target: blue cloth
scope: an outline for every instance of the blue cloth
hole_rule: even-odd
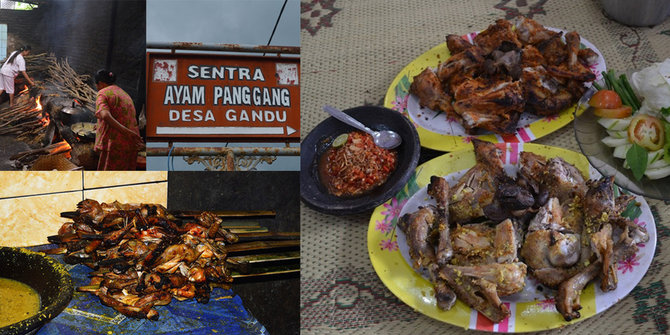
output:
[[[232,291],[219,288],[213,288],[208,304],[201,304],[192,299],[185,301],[180,301],[173,299],[169,305],[153,307],[160,313],[158,321],[142,320],[126,317],[110,307],[104,306],[97,297],[89,293],[75,291],[71,302],[65,310],[39,330],[38,335],[84,334],[174,334],[187,333],[192,335],[205,334],[267,334],[266,329],[244,308],[241,298]],[[90,285],[90,280],[87,275],[93,270],[83,265],[66,265],[75,287]],[[54,258],[63,263],[63,257],[57,254]],[[30,248],[37,251],[45,249],[45,246]]]

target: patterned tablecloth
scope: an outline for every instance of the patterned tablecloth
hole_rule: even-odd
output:
[[[344,108],[367,104],[382,105],[387,88],[399,71],[423,52],[442,42],[447,33],[463,34],[484,29],[498,18],[511,18],[521,14],[532,18],[547,26],[576,31],[595,45],[603,53],[608,68],[625,71],[643,67],[670,57],[670,19],[655,27],[627,27],[607,18],[598,0],[569,1],[549,0],[502,0],[454,1],[432,0],[409,1],[391,0],[303,0],[301,8],[302,44],[302,130],[303,137],[328,115],[320,110],[325,103]],[[399,300],[383,285],[371,265],[366,245],[368,224],[372,212],[348,216],[334,216],[322,214],[301,205],[302,254],[301,285],[301,327],[303,333],[396,334],[466,333],[463,329],[427,317],[409,307]],[[670,206],[655,200],[647,199],[655,216],[658,235],[657,249],[649,271],[632,293],[605,312],[557,331],[570,334],[668,333],[669,324],[666,316],[670,309],[670,302],[666,297],[666,289],[670,284],[670,254],[664,248],[670,234]],[[571,124],[534,142],[579,151]]]

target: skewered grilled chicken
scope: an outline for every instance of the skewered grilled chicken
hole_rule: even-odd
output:
[[[182,300],[193,298],[202,303],[208,302],[212,286],[230,287],[232,279],[226,265],[226,253],[222,247],[223,243],[237,243],[238,236],[221,227],[222,220],[211,213],[204,212],[196,218],[196,222],[180,222],[160,205],[142,204],[136,205],[115,203],[107,204],[88,199],[79,203],[77,213],[64,213],[75,221],[63,224],[57,236],[50,236],[49,240],[67,248],[66,261],[83,263],[96,270],[92,275],[91,285],[78,289],[94,294],[105,304],[128,316],[155,320],[159,317],[153,306],[168,304],[172,297]]]

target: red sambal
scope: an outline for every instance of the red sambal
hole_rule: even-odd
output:
[[[397,160],[397,152],[393,150],[382,149],[375,145],[371,136],[363,132],[356,131],[349,133],[346,141],[343,145],[336,147],[331,147],[322,155],[319,168],[322,181],[330,193],[336,196],[343,196],[347,197],[360,195],[382,185],[396,168]]]

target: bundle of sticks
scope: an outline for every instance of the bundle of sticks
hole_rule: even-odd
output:
[[[250,263],[249,256],[229,258],[227,253],[244,250],[264,249],[282,246],[299,246],[299,240],[294,240],[297,235],[289,233],[293,238],[282,241],[282,234],[262,233],[255,235],[248,232],[237,234],[222,225],[223,219],[210,212],[203,212],[193,216],[177,217],[158,204],[123,204],[116,202],[109,204],[88,199],[79,203],[77,211],[60,214],[73,220],[62,225],[57,235],[48,237],[49,241],[60,246],[47,253],[64,253],[66,263],[82,263],[92,268],[90,285],[77,288],[83,292],[89,292],[99,298],[101,302],[127,316],[157,320],[159,315],[153,306],[169,304],[173,298],[180,300],[195,299],[201,303],[207,303],[213,287],[230,288],[234,275],[232,268],[244,270],[242,265]],[[279,237],[279,241],[259,241],[254,239],[270,236]]]
[[[44,76],[44,73],[47,73],[49,66],[54,62],[56,58],[53,54],[42,53],[40,54],[31,54],[24,57],[26,65],[26,70],[28,74],[31,78],[40,78]]]
[[[89,109],[94,110],[97,93],[89,83],[90,79],[90,75],[79,75],[69,64],[67,58],[58,60],[56,57],[51,56],[46,59],[48,64],[47,69],[49,77],[46,82],[55,86],[60,91],[66,95],[77,100],[83,105]]]
[[[38,99],[30,97],[27,90],[18,92],[14,106],[8,107],[0,110],[0,135],[15,135],[21,140],[25,140],[36,143],[40,142],[46,132],[45,129],[49,121],[48,115],[44,111]]]

